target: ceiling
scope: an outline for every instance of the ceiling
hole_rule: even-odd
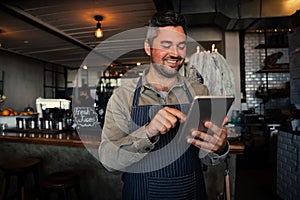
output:
[[[35,0],[2,0],[0,4],[0,40],[1,50],[16,53],[48,62],[72,68],[77,68],[83,65],[86,58],[93,49],[98,49],[101,56],[120,65],[133,65],[137,62],[146,63],[148,59],[142,48],[145,32],[144,28],[152,15],[158,10],[173,9],[185,15],[189,28],[208,26],[214,26],[226,31],[251,30],[269,28],[291,28],[290,16],[300,8],[300,0],[294,0],[200,0],[128,0],[124,1],[116,0],[45,0],[41,1]],[[96,40],[94,33],[96,26],[95,15],[101,15],[105,18],[101,22],[105,37]]]

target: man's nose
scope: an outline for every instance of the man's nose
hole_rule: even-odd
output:
[[[179,55],[179,51],[177,45],[176,47],[175,45],[171,47],[169,53],[171,56],[177,57]]]

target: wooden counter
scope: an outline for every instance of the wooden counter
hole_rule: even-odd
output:
[[[80,194],[86,199],[97,200],[99,197],[94,194],[102,193],[105,199],[121,199],[122,187],[121,174],[111,174],[100,164],[98,154],[98,149],[100,142],[100,133],[96,135],[95,130],[91,133],[80,131],[80,136],[75,132],[58,132],[31,130],[11,130],[0,133],[0,161],[12,160],[27,157],[38,157],[43,159],[41,178],[52,172],[63,170],[75,170],[81,175],[81,186],[83,189]],[[207,167],[209,168],[204,173],[205,179],[208,190],[208,196],[215,197],[223,190],[225,163],[221,163],[220,165]],[[236,157],[244,152],[244,146],[239,140],[230,141],[230,153],[228,157],[228,161],[230,174],[231,192],[232,197],[234,197],[235,191]]]
[[[242,142],[237,140],[235,141],[230,141],[229,139],[230,148],[230,152],[228,153],[233,154],[243,154],[244,150],[245,150],[245,146]]]
[[[91,147],[98,148],[100,143],[100,134],[96,135],[91,133],[81,134],[80,137],[76,131],[61,132],[41,131],[26,129],[28,130],[18,129],[8,129],[0,135],[0,141],[18,142],[23,143],[38,144],[53,145],[60,146],[83,147],[87,146],[91,148]]]
[[[4,141],[35,144],[55,145],[60,146],[83,147],[94,148],[98,148],[100,144],[100,134],[91,133],[79,134],[75,131],[69,132],[68,133],[64,132],[60,132],[42,131],[34,130],[26,129],[28,130],[16,129],[9,129],[4,132],[0,134],[0,141]],[[245,146],[239,141],[230,141],[230,154],[242,154],[244,150]]]

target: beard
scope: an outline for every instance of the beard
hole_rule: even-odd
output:
[[[176,76],[177,76],[179,70],[180,70],[184,63],[184,59],[181,57],[177,57],[179,58],[176,58],[178,63],[180,63],[174,66],[171,66],[173,67],[164,64],[165,63],[167,62],[167,59],[165,59],[163,60],[163,64],[158,64],[160,63],[155,63],[153,59],[151,59],[151,62],[154,69],[158,74],[164,77],[168,78],[172,78]],[[181,61],[181,63],[178,62]]]

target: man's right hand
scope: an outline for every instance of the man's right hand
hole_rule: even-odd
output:
[[[170,129],[174,128],[178,122],[183,123],[181,122],[185,122],[187,116],[177,109],[168,107],[163,107],[165,108],[160,109],[148,125],[146,125],[146,132],[148,137],[151,138],[158,135],[167,133]]]

